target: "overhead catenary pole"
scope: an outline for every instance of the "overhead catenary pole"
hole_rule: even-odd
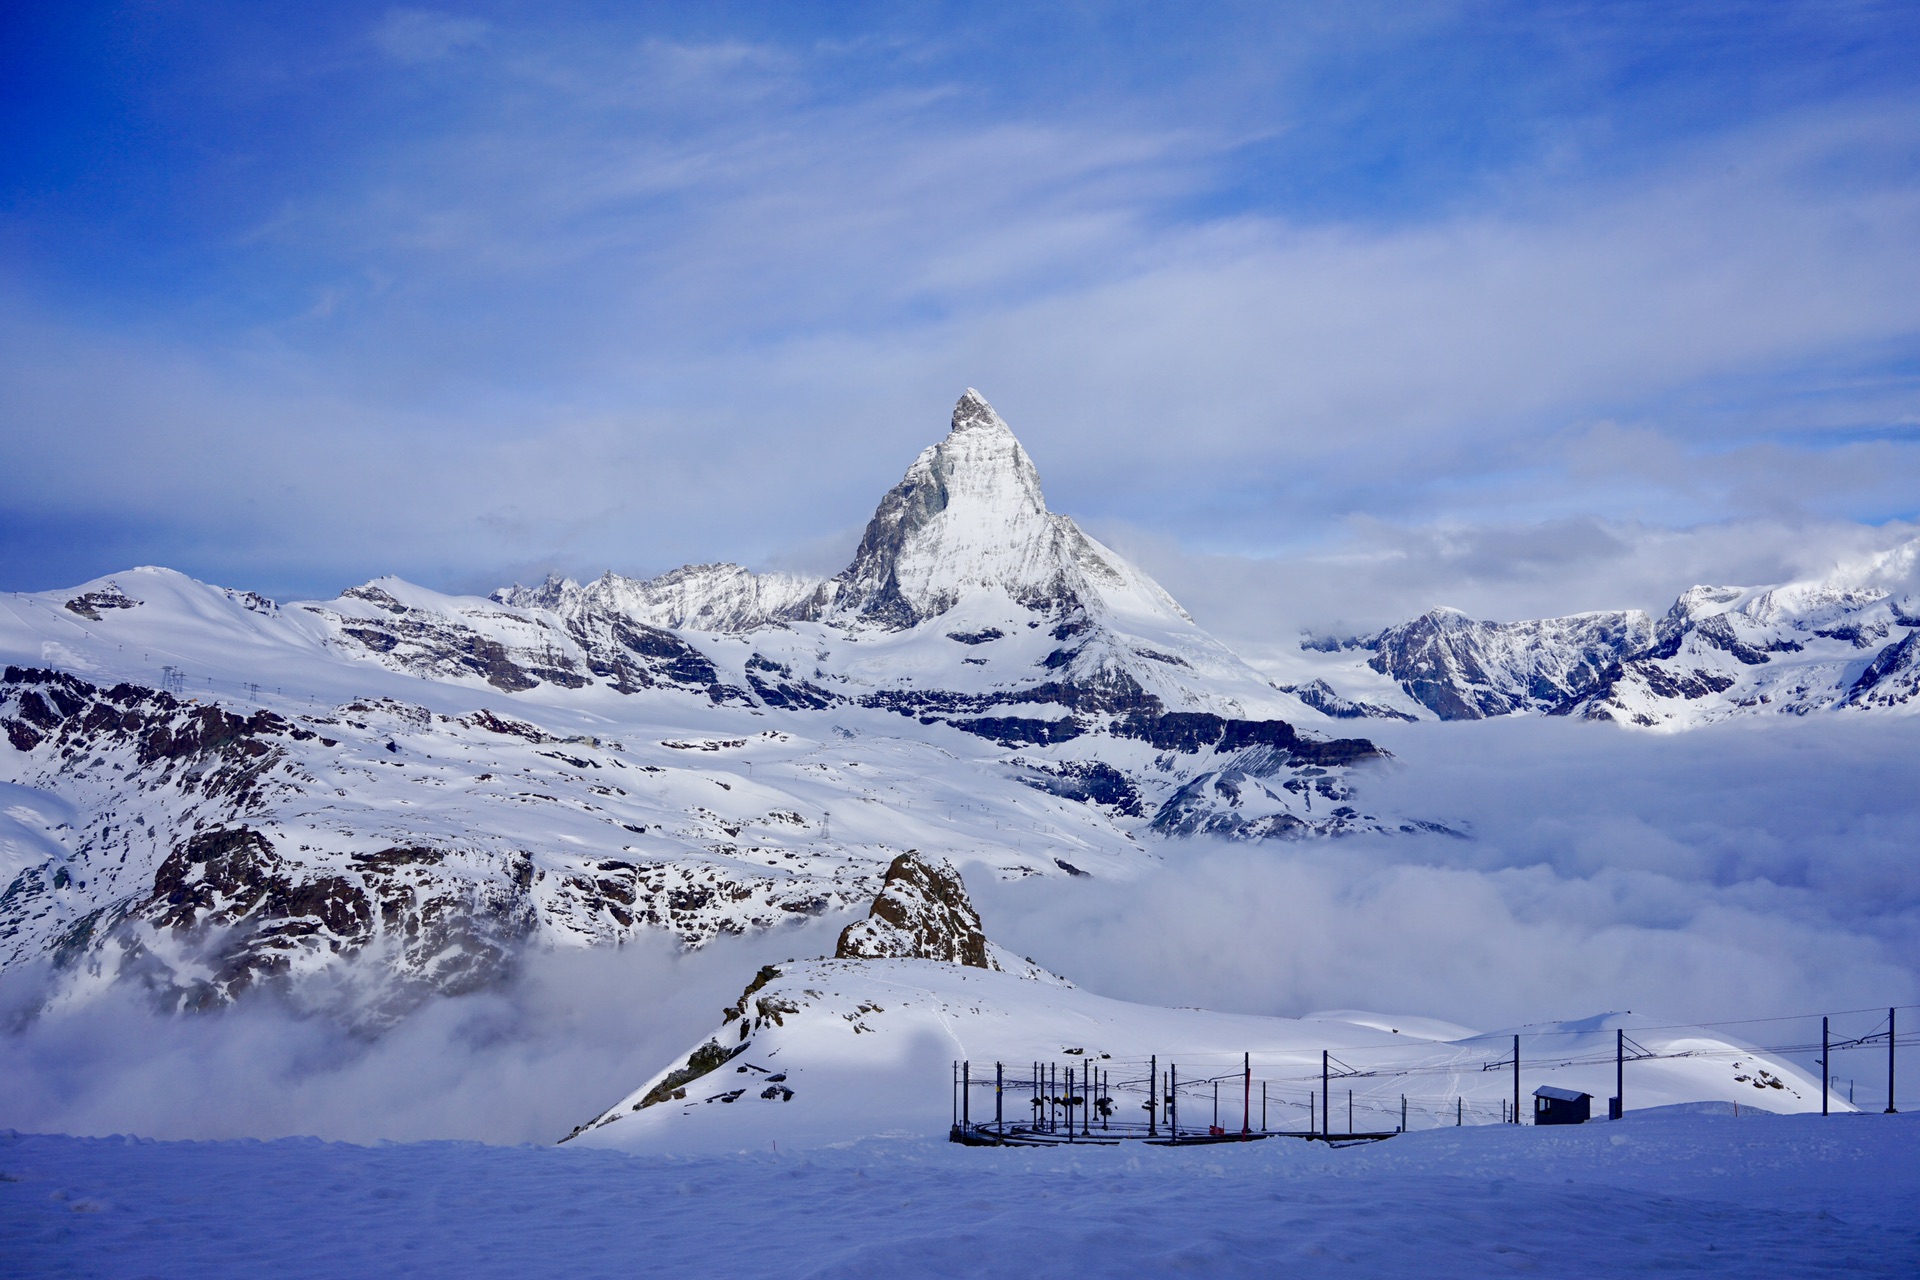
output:
[[[1170,1135],[1171,1142],[1177,1143],[1178,1139],[1177,1104],[1177,1064],[1170,1064],[1167,1094],[1167,1099]]]
[[[1158,1077],[1157,1055],[1150,1056],[1148,1113],[1149,1111],[1149,1137],[1157,1136],[1157,1112],[1159,1103],[1156,1093]]]
[[[1885,1114],[1897,1114],[1895,1103],[1895,1075],[1896,1009],[1890,1007],[1888,1022],[1888,1100]]]
[[[1519,1125],[1520,1091],[1520,1036],[1516,1033],[1513,1037],[1513,1083],[1512,1122]]]
[[[1250,1108],[1251,1086],[1250,1053],[1245,1053],[1243,1057],[1244,1084],[1243,1103],[1243,1135],[1250,1133]]]
[[[1004,1134],[1003,1109],[1003,1090],[1004,1084],[1002,1063],[996,1061],[995,1078],[995,1127],[997,1133]]]
[[[1829,1017],[1823,1015],[1822,1024],[1822,1116],[1829,1115],[1829,1088],[1831,1079],[1830,1062]]]
[[[1329,1081],[1329,1064],[1330,1052],[1323,1049],[1323,1060],[1321,1106],[1322,1137],[1330,1137],[1330,1105],[1328,1085]]]
[[[1617,1113],[1610,1116],[1611,1119],[1619,1119],[1624,1117],[1624,1028],[1616,1028],[1616,1091],[1613,1110]]]
[[[970,1061],[962,1063],[961,1118],[962,1128],[970,1128],[969,1100],[970,1088]]]

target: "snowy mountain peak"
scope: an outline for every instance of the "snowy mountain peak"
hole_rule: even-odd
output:
[[[975,429],[993,430],[1011,435],[1010,429],[980,392],[969,386],[956,404],[951,421],[952,433]]]
[[[969,389],[955,407],[950,435],[921,453],[899,483],[882,498],[849,567],[839,575],[846,611],[897,629],[947,611],[964,595],[978,589],[996,589],[1026,605],[1060,594],[1062,572],[1071,558],[1062,523],[1048,514],[1036,468],[1015,436],[979,393]]]

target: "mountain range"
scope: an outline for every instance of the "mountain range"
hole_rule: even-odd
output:
[[[1165,838],[1292,839],[1423,826],[1366,811],[1356,781],[1385,753],[1262,677],[1202,629],[1151,579],[1046,505],[1032,460],[985,399],[970,390],[956,405],[949,429],[881,500],[848,567],[830,579],[754,574],[734,565],[695,565],[652,579],[552,580],[479,598],[449,596],[386,577],[320,601],[283,604],[153,567],[130,570],[59,592],[10,594],[0,617],[0,854],[0,967],[48,966],[64,992],[134,981],[166,1007],[213,1007],[261,985],[379,1022],[428,993],[469,991],[501,979],[524,946],[601,946],[662,929],[692,945],[866,902],[893,859],[910,846],[1011,876],[1125,873],[1153,859]]]
[[[1193,835],[1254,841],[1448,829],[1366,803],[1366,779],[1387,753],[1350,731],[1356,719],[1461,719],[1534,712],[1671,728],[1768,711],[1902,713],[1917,709],[1915,543],[1835,579],[1756,590],[1695,587],[1659,619],[1631,611],[1499,624],[1440,609],[1370,636],[1306,644],[1312,678],[1278,686],[1209,635],[1150,577],[1047,506],[1032,459],[990,405],[969,389],[948,429],[880,500],[847,567],[829,578],[754,573],[734,564],[691,565],[654,578],[559,579],[461,597],[382,577],[323,601],[283,603],[149,566],[57,591],[0,597],[0,970],[40,966],[67,995],[133,982],[164,1007],[215,1007],[259,986],[379,1024],[430,994],[472,991],[503,979],[527,946],[601,946],[664,931],[687,945],[858,907],[907,848],[1007,877],[1133,874]]]
[[[1920,539],[1815,580],[1764,587],[1693,586],[1658,619],[1636,609],[1506,623],[1479,621],[1442,607],[1372,635],[1305,641],[1303,648],[1335,658],[1332,678],[1354,688],[1371,687],[1347,656],[1360,655],[1366,670],[1389,679],[1407,701],[1401,710],[1454,720],[1533,712],[1675,730],[1751,714],[1920,711]]]

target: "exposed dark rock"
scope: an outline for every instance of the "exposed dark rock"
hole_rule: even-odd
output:
[[[685,1097],[685,1085],[712,1072],[748,1048],[745,1042],[730,1048],[721,1046],[717,1041],[709,1040],[691,1054],[685,1063],[672,1071],[632,1107],[635,1111],[664,1102]]]
[[[115,584],[109,583],[106,587],[80,595],[66,601],[64,607],[71,612],[94,621],[101,621],[101,610],[108,611],[130,609],[140,606],[143,602],[128,596]]]
[[[1034,765],[1035,776],[1022,777],[1022,781],[1038,790],[1081,802],[1109,806],[1122,815],[1141,816],[1143,812],[1141,797],[1137,788],[1128,776],[1112,766],[1100,761],[1072,761],[1058,766]]]
[[[954,728],[997,742],[1002,746],[1049,745],[1077,738],[1085,732],[1085,726],[1072,716],[1055,719],[1040,719],[1004,716],[951,720],[947,722]]]
[[[960,876],[948,863],[927,860],[914,850],[895,857],[867,919],[851,923],[841,934],[835,954],[840,959],[883,958],[912,958],[937,960],[979,968],[999,969],[990,955],[979,916],[969,900]]]
[[[1350,700],[1342,697],[1323,679],[1317,679],[1306,684],[1290,686],[1275,686],[1281,691],[1293,694],[1309,706],[1333,718],[1351,719],[1368,718],[1386,718],[1412,722],[1416,720],[1415,716],[1378,704]]]
[[[1257,721],[1225,718],[1207,713],[1179,712],[1156,715],[1136,714],[1114,722],[1111,729],[1115,736],[1145,740],[1159,750],[1194,753],[1210,748],[1218,752],[1236,752],[1258,747],[1269,747],[1291,762],[1324,766],[1347,765],[1385,755],[1367,739],[1316,740],[1303,737],[1287,722],[1275,720]]]

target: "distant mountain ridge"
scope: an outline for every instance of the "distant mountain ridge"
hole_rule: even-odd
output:
[[[1914,541],[1820,580],[1757,588],[1697,586],[1687,590],[1659,619],[1637,610],[1589,613],[1510,623],[1477,621],[1455,610],[1439,608],[1370,636],[1339,642],[1333,648],[1367,653],[1366,667],[1395,681],[1407,696],[1440,719],[1472,719],[1526,712],[1618,721],[1642,727],[1680,728],[1746,715],[1775,712],[1797,715],[1836,711],[1916,712],[1920,704],[1920,592],[1914,579],[1920,541]]]

